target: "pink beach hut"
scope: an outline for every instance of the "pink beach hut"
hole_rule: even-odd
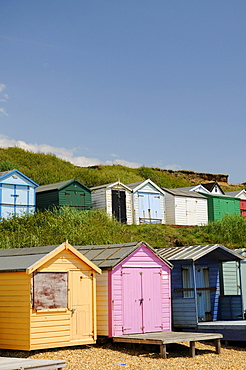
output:
[[[79,251],[102,270],[102,275],[97,277],[97,331],[98,335],[112,337],[126,334],[167,331],[171,330],[170,272],[172,264],[155,253],[154,249],[145,242],[134,243],[87,246],[82,246],[76,247]]]

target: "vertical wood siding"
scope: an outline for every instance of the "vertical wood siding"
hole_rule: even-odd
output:
[[[165,194],[165,198],[166,216],[166,223],[170,225],[172,225],[176,224],[175,211],[175,197],[172,195],[166,192]]]
[[[1,273],[0,276],[0,348],[7,349],[26,350],[30,348],[30,277],[23,272],[13,273]]]
[[[108,294],[109,296],[108,287],[108,271],[104,271],[102,274],[97,276],[97,286],[96,290],[97,294],[97,334],[100,335],[104,336],[108,336],[109,324],[109,313],[110,315],[109,309]]]

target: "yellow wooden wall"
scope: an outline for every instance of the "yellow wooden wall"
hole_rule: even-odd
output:
[[[5,349],[27,350],[30,346],[30,277],[24,272],[15,272],[0,273],[0,348]]]
[[[97,276],[96,296],[97,300],[97,334],[100,335],[104,336],[108,336],[108,283],[108,271],[103,271],[102,274]]]
[[[83,275],[92,278],[92,297],[87,299],[92,300],[91,305],[91,312],[90,316],[92,331],[86,335],[81,335],[80,339],[72,339],[72,312],[68,309],[61,309],[39,310],[38,311],[32,310],[31,317],[30,338],[31,336],[31,349],[53,348],[56,347],[87,344],[95,343],[96,339],[96,327],[95,300],[96,302],[95,272],[82,261],[68,250],[65,250],[50,260],[37,270],[37,272],[69,272],[71,270],[79,270]],[[70,295],[68,295],[68,308],[72,308],[70,305]],[[73,289],[72,288],[69,284],[69,289]]]

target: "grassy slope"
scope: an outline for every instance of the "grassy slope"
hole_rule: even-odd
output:
[[[222,244],[230,248],[246,247],[246,220],[240,216],[229,216],[222,221],[207,225],[209,226],[189,228],[177,228],[165,225],[146,224],[142,225],[125,225],[119,224],[115,219],[111,220],[102,210],[78,211],[65,208],[59,211],[39,213],[33,215],[13,218],[0,223],[0,248],[10,248],[60,244],[67,239],[73,245],[92,245],[97,244],[120,243],[143,240],[149,243],[154,248],[186,245],[207,244]]]
[[[63,209],[63,212],[47,213],[38,213],[34,216],[25,216],[5,221],[0,224],[0,248],[36,246],[62,243],[67,238],[71,244],[94,244],[117,243],[145,240],[154,247],[162,247],[183,245],[219,243],[232,247],[241,247],[246,245],[244,240],[246,233],[245,227],[246,221],[240,217],[226,220],[221,223],[213,223],[206,227],[184,228],[175,228],[165,225],[145,225],[135,226],[120,225],[116,220],[111,220],[101,211],[77,212]],[[0,172],[15,168],[22,172],[40,185],[76,178],[89,187],[121,180],[125,184],[144,180],[149,178],[160,186],[172,188],[192,185],[192,172],[188,176],[181,172],[169,172],[151,168],[143,167],[136,169],[132,169],[118,165],[114,166],[97,166],[89,168],[83,168],[77,167],[68,162],[60,160],[55,155],[36,154],[14,147],[15,148],[0,149]],[[238,186],[233,188],[242,188]]]

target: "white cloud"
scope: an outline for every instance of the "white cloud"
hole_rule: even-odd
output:
[[[3,115],[8,116],[8,114],[4,108],[0,107],[0,116]]]
[[[176,164],[172,164],[168,165],[165,165],[164,169],[167,169],[175,171],[181,170],[181,166]]]
[[[0,82],[0,93],[2,93],[2,92],[6,87],[6,85],[5,84],[1,84]]]
[[[62,159],[72,163],[77,166],[86,167],[96,165],[109,165],[118,164],[129,167],[134,168],[140,167],[141,164],[134,162],[129,162],[125,160],[121,159],[117,159],[112,161],[102,161],[97,158],[90,158],[82,156],[74,156],[75,149],[70,150],[62,147],[55,147],[45,144],[29,144],[23,141],[19,140],[9,139],[6,135],[0,134],[0,147],[6,148],[15,146],[23,149],[29,151],[36,153],[40,152],[46,154],[51,153]]]
[[[0,82],[0,102],[6,102],[9,98],[8,94],[2,92],[5,90],[6,86],[5,84],[1,84]],[[0,107],[0,116],[8,116],[8,114],[4,108],[2,107]]]

